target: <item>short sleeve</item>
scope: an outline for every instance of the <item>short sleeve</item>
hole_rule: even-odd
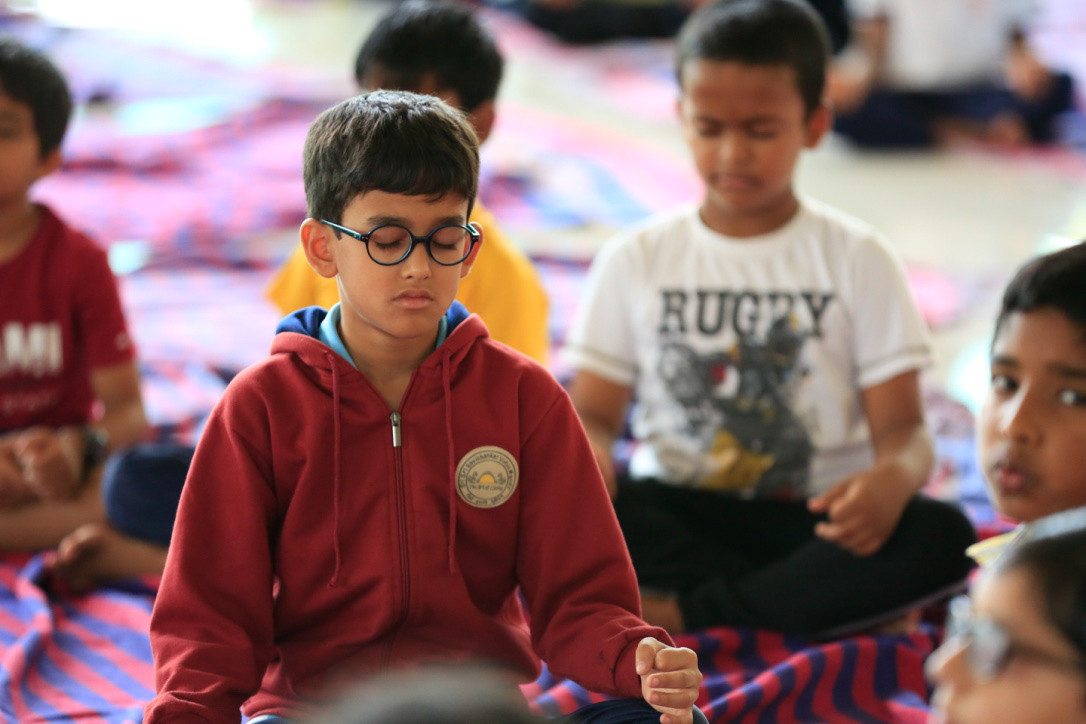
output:
[[[637,376],[637,343],[631,316],[636,308],[632,301],[636,298],[640,275],[632,259],[631,245],[625,237],[617,237],[607,244],[599,251],[590,268],[580,302],[563,349],[563,359],[572,369],[592,372],[616,384],[633,386]]]
[[[81,250],[78,271],[74,276],[75,283],[76,343],[80,348],[89,369],[104,367],[129,361],[135,359],[135,348],[129,334],[116,279],[112,272],[105,252],[88,240]]]
[[[852,291],[851,307],[854,315],[857,370],[857,383],[864,389],[877,385],[905,372],[927,368],[932,364],[932,350],[929,331],[918,309],[910,287],[904,265],[882,237],[874,237],[858,248],[848,272]]]

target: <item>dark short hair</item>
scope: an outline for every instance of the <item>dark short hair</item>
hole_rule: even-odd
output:
[[[40,149],[40,153],[43,158],[62,144],[72,113],[73,103],[67,83],[63,75],[45,54],[11,37],[0,37],[0,91],[30,108]]]
[[[477,136],[463,113],[434,97],[403,91],[381,90],[347,99],[321,113],[309,128],[303,151],[303,177],[309,217],[338,222],[346,206],[360,194],[375,190],[390,193],[427,196],[437,199],[449,194],[461,196],[472,204],[477,193],[479,161]]]
[[[380,73],[385,88],[419,91],[426,77],[432,75],[439,88],[454,91],[457,95],[462,109],[471,112],[483,103],[496,98],[503,71],[503,59],[494,39],[468,6],[447,0],[409,0],[396,6],[380,19],[362,44],[356,59],[355,76],[359,85],[363,87],[372,74]]]
[[[1008,317],[1014,312],[1028,312],[1043,308],[1051,308],[1060,311],[1086,335],[1086,240],[1072,246],[1035,258],[1021,266],[1004,291],[994,330],[993,340],[998,337]]]
[[[808,5],[800,0],[718,0],[701,7],[688,18],[678,35],[677,72],[681,87],[684,65],[693,60],[730,61],[753,66],[783,66],[792,69],[808,115],[821,104],[830,49],[828,35],[822,18]]]
[[[1086,663],[1086,528],[1079,521],[1078,526],[1050,534],[1042,533],[1028,536],[1024,543],[1013,545],[994,565],[991,573],[996,574],[1014,569],[1021,569],[1027,571],[1041,600],[1041,607],[1046,619],[1072,644],[1082,661]],[[1086,511],[1067,511],[1076,516]]]

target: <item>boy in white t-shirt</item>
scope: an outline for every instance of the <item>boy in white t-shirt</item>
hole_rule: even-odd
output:
[[[614,238],[596,258],[566,352],[575,372],[571,393],[604,472],[637,571],[646,618],[673,631],[716,625],[746,625],[823,636],[897,620],[921,602],[961,586],[972,564],[963,551],[975,539],[971,524],[956,508],[917,495],[933,468],[932,444],[924,423],[917,377],[931,357],[926,330],[912,300],[900,262],[881,237],[864,223],[794,193],[792,175],[801,152],[816,145],[830,126],[830,112],[822,100],[827,49],[824,27],[809,7],[795,0],[738,0],[704,8],[693,15],[679,37],[680,118],[706,193],[701,203],[662,214]],[[632,399],[635,448],[628,474],[616,474],[611,449],[624,428]]]

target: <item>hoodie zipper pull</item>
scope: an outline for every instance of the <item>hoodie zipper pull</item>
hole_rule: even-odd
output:
[[[400,425],[401,417],[399,412],[394,411],[390,414],[390,418],[392,429],[392,443],[394,448],[398,448],[401,447],[401,434]]]

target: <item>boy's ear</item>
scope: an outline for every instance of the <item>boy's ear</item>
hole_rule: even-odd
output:
[[[471,122],[477,135],[479,145],[481,145],[489,136],[494,124],[496,116],[496,106],[494,100],[488,100],[480,104],[470,112],[470,116]]]
[[[832,127],[833,119],[833,110],[828,100],[823,99],[811,114],[806,123],[806,128],[807,136],[805,144],[807,148],[813,148],[818,145],[821,140]]]
[[[307,218],[302,224],[299,230],[299,238],[307,260],[310,266],[321,276],[327,278],[334,278],[338,272],[332,247],[333,231],[330,227],[313,218]]]
[[[460,276],[461,279],[467,277],[483,245],[484,239],[483,231],[481,225],[471,221],[470,226],[478,232],[478,240],[468,257],[461,263]]]

